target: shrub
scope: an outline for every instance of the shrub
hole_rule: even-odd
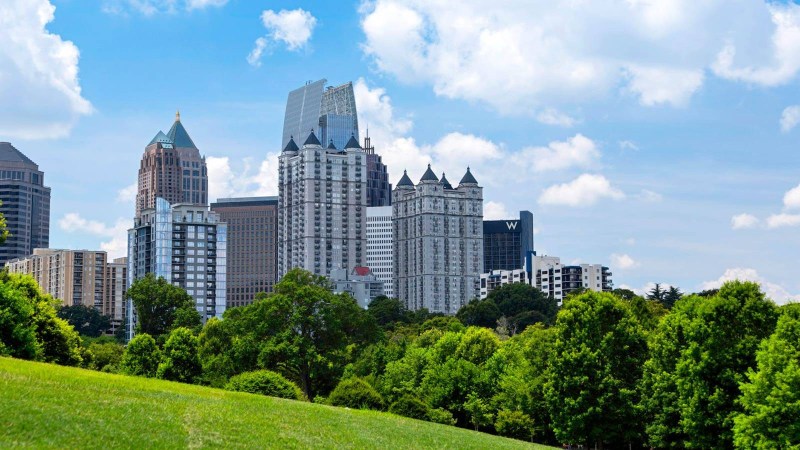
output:
[[[450,411],[440,408],[429,409],[428,416],[428,420],[432,422],[447,425],[455,425],[456,421]]]
[[[389,412],[397,415],[422,420],[429,420],[429,415],[430,407],[425,403],[416,397],[410,394],[406,394],[390,405]]]
[[[295,400],[305,400],[303,393],[298,386],[278,373],[267,370],[256,370],[258,371],[246,372],[232,377],[224,387],[226,390],[250,393]]]
[[[200,361],[198,355],[198,338],[187,328],[180,327],[173,330],[170,334],[164,347],[162,362],[158,366],[156,377],[163,379],[187,383],[192,383],[196,382],[202,372]]]
[[[352,377],[341,381],[331,393],[328,399],[328,403],[334,406],[340,406],[358,409],[365,409],[382,410],[384,407],[384,401],[380,394],[369,384],[360,378]]]
[[[501,410],[497,414],[497,418],[495,424],[495,428],[500,435],[523,440],[530,440],[535,431],[533,419],[529,416],[520,411]]]
[[[153,337],[148,334],[144,333],[137,335],[128,343],[120,363],[120,371],[125,374],[149,377],[155,377],[160,358],[160,352]]]
[[[90,356],[89,360],[88,368],[105,372],[116,372],[124,354],[124,347],[114,342],[94,342],[88,345],[87,351]]]

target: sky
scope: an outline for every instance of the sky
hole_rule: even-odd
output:
[[[287,93],[309,81],[325,78],[332,85],[353,81],[362,134],[367,128],[395,183],[405,170],[417,181],[428,164],[455,183],[469,167],[484,189],[486,219],[514,218],[521,209],[534,212],[536,253],[559,256],[564,263],[601,263],[611,267],[615,286],[643,292],[658,282],[690,292],[713,288],[730,279],[758,280],[766,294],[781,304],[799,297],[800,197],[800,4],[793,1],[731,0],[463,0],[456,6],[444,0],[300,1],[216,0],[3,0],[0,11],[0,141],[8,141],[38,164],[52,190],[50,247],[104,249],[114,256],[124,256],[126,230],[132,223],[137,172],[144,147],[158,131],[170,128],[176,111],[209,165],[210,198],[277,194],[277,163]]]

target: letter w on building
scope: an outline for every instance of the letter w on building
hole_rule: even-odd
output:
[[[515,230],[518,223],[519,222],[506,222],[506,224],[509,230]]]

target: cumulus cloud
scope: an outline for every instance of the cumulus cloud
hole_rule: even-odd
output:
[[[55,8],[48,0],[5,0],[0,8],[0,89],[0,135],[11,138],[34,139],[57,138],[67,136],[80,117],[91,113],[93,109],[89,101],[83,98],[78,77],[79,50],[72,42],[63,40],[61,36],[49,32],[45,27],[54,20]]]
[[[86,219],[78,213],[72,212],[64,215],[58,222],[60,228],[64,231],[70,233],[78,233],[90,235],[102,239],[99,245],[100,249],[107,252],[110,258],[115,258],[127,255],[127,231],[130,227],[130,221],[123,218],[119,218],[114,225],[108,225],[99,221]]]
[[[197,9],[203,9],[209,7],[221,7],[228,3],[228,0],[186,0],[186,6],[188,10]]]
[[[260,196],[277,195],[278,177],[278,153],[269,153],[264,160],[254,165],[252,160],[248,158],[243,160],[237,167],[232,167],[230,157],[218,157],[210,156],[206,158],[209,177],[209,201],[215,201],[220,198],[248,196]]]
[[[793,214],[781,213],[779,214],[774,214],[767,217],[766,221],[767,227],[772,229],[776,228],[800,226],[800,214]]]
[[[594,166],[600,157],[600,153],[594,141],[580,134],[576,135],[566,141],[556,141],[549,143],[547,147],[530,147],[522,150],[516,157],[517,162],[523,165],[532,167],[534,171],[539,172],[567,169],[573,167],[589,168]]]
[[[543,124],[565,127],[571,127],[577,123],[576,119],[564,114],[553,108],[546,108],[538,113],[536,117],[537,121]]]
[[[261,15],[261,21],[268,32],[266,36],[258,38],[253,49],[247,57],[248,63],[254,66],[259,66],[261,57],[271,44],[282,44],[290,51],[298,51],[306,47],[312,35],[317,19],[308,11],[299,8],[294,10],[281,10],[277,12],[270,10],[264,10]]]
[[[752,228],[758,225],[760,221],[758,218],[750,214],[743,213],[736,215],[732,216],[731,221],[731,225],[733,229],[745,229]]]
[[[789,209],[800,209],[800,184],[785,193],[783,198],[784,208]]]
[[[506,219],[510,217],[510,214],[506,207],[502,202],[489,201],[484,204],[483,212],[484,216],[484,220],[495,220]]]
[[[767,2],[759,0],[737,0],[733,8],[728,0],[708,0],[701,5],[689,0],[657,1],[632,1],[600,0],[580,3],[578,8],[573,0],[557,0],[533,3],[523,0],[489,3],[479,0],[463,0],[456,9],[445,2],[423,2],[416,0],[364,0],[360,9],[364,53],[371,58],[377,70],[395,76],[402,82],[430,84],[438,96],[484,102],[502,112],[531,114],[555,104],[579,102],[611,94],[618,88],[635,95],[642,105],[685,105],[702,86],[706,73],[725,79],[766,86],[786,84],[800,72],[800,6],[792,2]]]
[[[102,7],[103,11],[109,14],[120,14],[125,15],[131,12],[141,14],[148,17],[158,14],[171,14],[183,9],[187,11],[205,9],[211,7],[221,7],[227,4],[229,0],[105,0]]]
[[[553,185],[547,188],[541,193],[538,200],[541,205],[560,205],[573,207],[590,206],[602,199],[608,198],[616,200],[623,199],[625,196],[623,192],[611,186],[611,184],[603,175],[587,174],[583,174],[569,183]]]
[[[627,254],[611,254],[611,262],[612,266],[623,270],[630,269],[638,267],[640,263]]]
[[[750,268],[729,268],[718,279],[705,282],[701,285],[701,290],[717,289],[726,282],[735,280],[755,282],[761,284],[761,290],[771,299],[779,304],[787,303],[792,300],[797,300],[800,296],[791,294],[781,285],[770,282],[758,274],[757,270]]]
[[[138,187],[138,183],[134,183],[119,190],[116,198],[117,202],[122,203],[133,203],[136,198]]]
[[[790,131],[796,127],[800,121],[800,105],[794,105],[785,108],[782,113],[780,121],[780,125],[782,132],[786,133]]]

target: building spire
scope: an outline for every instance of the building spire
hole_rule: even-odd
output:
[[[176,122],[180,122],[180,114],[179,110],[180,109],[176,110],[175,120]]]

